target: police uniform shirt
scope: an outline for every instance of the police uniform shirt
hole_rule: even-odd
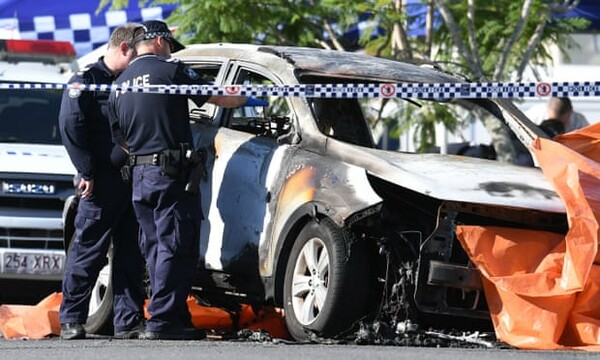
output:
[[[167,149],[179,149],[181,143],[192,143],[192,136],[189,121],[188,96],[151,93],[143,93],[127,91],[125,87],[131,86],[199,84],[206,84],[195,71],[176,60],[159,57],[153,54],[144,54],[134,59],[129,66],[117,79],[117,84],[123,87],[121,91],[113,92],[110,99],[111,125],[113,139],[117,144],[124,140],[128,144],[131,155],[146,155],[160,152]],[[191,97],[199,106],[208,100],[209,96],[196,96]]]
[[[111,155],[115,150],[111,137],[107,105],[109,93],[100,91],[94,92],[73,88],[64,90],[59,116],[59,126],[63,143],[76,169],[86,179],[92,179],[95,170],[111,168]],[[102,57],[97,62],[91,65],[85,70],[77,73],[70,79],[69,84],[111,84],[116,78],[105,64]]]

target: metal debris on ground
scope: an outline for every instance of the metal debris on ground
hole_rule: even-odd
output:
[[[228,333],[222,334],[218,337],[222,340],[238,341],[267,342],[273,342],[273,339],[270,334],[266,331],[262,329],[256,330],[247,329],[243,329],[233,333]]]
[[[427,347],[444,347],[467,348],[511,348],[506,344],[497,340],[494,333],[490,332],[449,330],[436,330],[432,329],[424,330],[419,329],[417,324],[408,321],[404,323],[397,324],[396,329],[383,322],[376,322],[372,324],[362,324],[356,334],[355,343],[363,345],[381,345],[404,346]]]
[[[453,341],[464,342],[470,344],[480,345],[487,348],[493,348],[497,346],[496,342],[492,339],[486,341],[485,338],[490,338],[492,334],[475,332],[471,333],[463,333],[462,335],[458,335],[446,334],[441,332],[433,331],[425,331],[425,334],[429,335],[443,339]]]
[[[420,329],[418,325],[407,320],[406,322],[400,323],[393,327],[384,322],[376,322],[369,324],[362,323],[353,337],[335,338],[323,338],[311,333],[309,343],[315,343],[328,345],[341,344],[377,345],[394,346],[429,347],[476,348],[513,348],[507,344],[497,340],[493,332],[448,330]],[[265,330],[257,330],[243,329],[234,333],[222,334],[218,340],[257,342],[288,343],[297,343],[293,341],[274,338]]]

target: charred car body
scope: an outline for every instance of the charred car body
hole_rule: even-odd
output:
[[[206,173],[199,185],[204,216],[198,274],[194,293],[203,303],[235,310],[238,303],[284,307],[288,329],[294,338],[302,340],[312,335],[335,337],[357,328],[358,322],[384,320],[397,330],[409,321],[423,322],[437,315],[489,319],[479,276],[455,237],[456,224],[508,226],[566,232],[565,207],[539,169],[520,167],[488,160],[435,154],[415,154],[377,150],[360,101],[355,98],[334,99],[291,97],[271,97],[269,107],[224,109],[207,104],[199,108],[191,106],[190,116],[196,147],[207,151]],[[174,55],[218,85],[271,85],[369,83],[445,83],[463,80],[436,70],[358,54],[305,48],[220,44],[190,46]],[[507,123],[525,144],[542,135],[509,101],[480,99],[443,102],[444,107],[460,102],[483,109]],[[414,100],[407,106],[418,106],[421,100]]]

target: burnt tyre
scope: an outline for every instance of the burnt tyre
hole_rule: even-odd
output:
[[[284,284],[284,307],[286,324],[291,335],[298,341],[307,341],[312,333],[321,337],[338,337],[351,328],[362,315],[365,305],[368,283],[368,265],[365,244],[361,242],[350,243],[345,241],[342,231],[328,218],[311,221],[305,225],[298,235],[291,250],[286,269]]]
[[[112,275],[112,244],[108,251],[106,263],[101,270],[97,280],[92,290],[91,295],[88,313],[88,318],[84,327],[87,333],[107,335],[112,335],[113,331],[113,300]],[[73,243],[74,236],[69,245],[69,252]]]

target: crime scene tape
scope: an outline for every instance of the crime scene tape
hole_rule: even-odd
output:
[[[232,96],[252,96],[256,97],[265,96],[289,97],[330,98],[406,98],[446,100],[460,98],[503,98],[508,99],[517,98],[554,97],[591,97],[600,96],[600,82],[540,82],[518,83],[487,82],[489,83],[371,83],[275,85],[174,85],[127,86],[114,84],[80,84],[14,83],[0,83],[0,90],[7,89],[68,89],[73,92],[84,91],[116,91],[122,93],[130,92],[179,95]]]

